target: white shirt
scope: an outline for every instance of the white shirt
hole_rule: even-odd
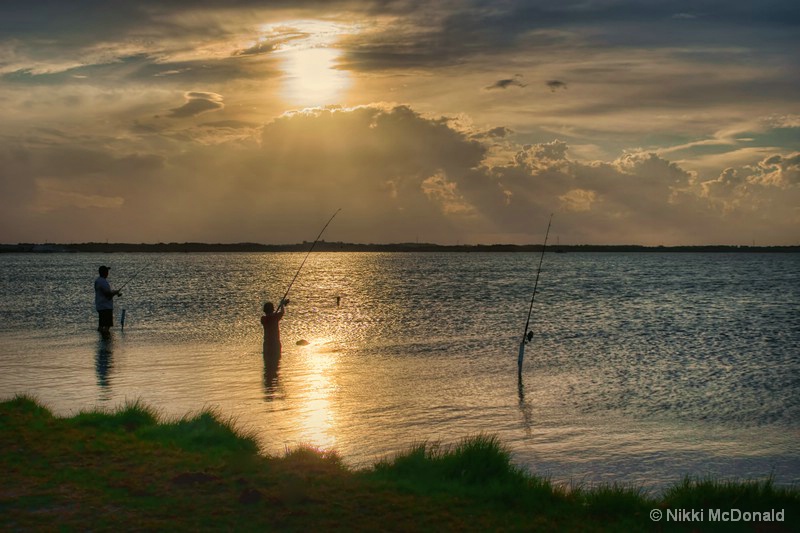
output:
[[[100,276],[94,281],[95,295],[95,305],[97,311],[106,310],[113,310],[113,298],[111,295],[111,288],[107,279],[101,276]]]

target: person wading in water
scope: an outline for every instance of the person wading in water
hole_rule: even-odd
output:
[[[113,298],[121,294],[119,290],[112,290],[107,278],[110,269],[106,266],[99,266],[99,277],[94,281],[95,297],[95,305],[99,316],[98,331],[105,335],[109,333],[109,331],[113,324]]]
[[[273,302],[266,302],[263,308],[264,314],[261,318],[261,323],[264,329],[264,355],[265,359],[274,360],[280,358],[281,352],[280,330],[279,323],[283,316],[285,311],[285,306],[290,302],[287,300],[282,300],[276,312]]]

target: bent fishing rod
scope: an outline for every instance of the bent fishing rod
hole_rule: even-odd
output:
[[[317,237],[312,244],[311,248],[310,248],[293,278],[286,290],[285,294],[279,303],[279,307],[282,307],[286,301],[286,299],[292,286],[297,278],[304,265],[317,243],[320,239],[325,230],[331,222],[341,209],[341,208],[334,213],[323,227]]]
[[[553,216],[551,213],[548,224],[544,241],[542,248],[533,291],[528,314],[522,339],[520,345],[518,359],[518,371],[521,376],[524,353],[525,344],[531,340],[533,336],[533,332],[529,330],[531,316],[539,279],[545,251]]]

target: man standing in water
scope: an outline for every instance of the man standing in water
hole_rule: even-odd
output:
[[[264,355],[265,359],[275,360],[281,356],[281,347],[279,321],[282,319],[285,311],[285,305],[288,304],[288,300],[282,300],[277,311],[275,311],[274,304],[270,302],[265,303],[263,308],[264,314],[261,318],[261,323],[264,329]]]
[[[95,305],[99,315],[99,322],[98,329],[103,335],[108,333],[113,324],[113,297],[119,295],[120,291],[111,289],[110,285],[107,279],[109,271],[109,267],[105,266],[99,266],[99,277],[94,281],[95,297]]]

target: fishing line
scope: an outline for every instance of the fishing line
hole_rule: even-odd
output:
[[[341,209],[341,208],[334,213],[323,227],[307,253],[296,273],[294,277],[287,288],[284,296],[279,303],[279,306],[282,306],[286,299],[292,286],[297,278],[304,265],[317,243],[328,226]]]
[[[518,371],[521,375],[525,346],[526,342],[531,340],[533,335],[529,328],[531,316],[541,270],[543,260],[548,238],[553,216],[551,213],[549,220],[543,245],[534,285],[533,294],[531,300],[528,314],[522,339],[520,345],[518,359]]]
[[[118,288],[116,290],[120,291],[128,284],[134,279],[147,267],[152,263],[149,261],[139,269],[122,285]]]

